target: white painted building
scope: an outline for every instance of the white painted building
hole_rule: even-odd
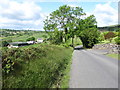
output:
[[[43,39],[39,38],[37,39],[37,43],[42,43],[43,41]]]
[[[34,41],[27,41],[28,44],[34,44],[36,42]]]

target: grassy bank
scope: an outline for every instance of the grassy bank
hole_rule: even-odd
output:
[[[120,54],[107,54],[107,56],[117,59],[119,59],[120,61]]]
[[[54,86],[55,87],[59,87],[59,86],[63,87],[61,83],[62,82],[64,82],[63,79],[66,75],[67,77],[67,70],[69,71],[68,67],[70,67],[67,65],[70,65],[72,53],[72,49],[70,48],[65,48],[60,46],[50,45],[41,45],[37,44],[39,45],[33,45],[16,49],[8,49],[3,51],[3,56],[2,54],[3,62],[2,60],[3,66],[3,88],[50,88]],[[68,81],[67,79],[67,81],[66,84]]]

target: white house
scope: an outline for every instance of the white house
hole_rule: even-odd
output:
[[[42,38],[38,38],[37,41],[37,43],[42,43],[43,41],[43,39]]]
[[[34,41],[27,41],[28,44],[34,44],[36,42]]]

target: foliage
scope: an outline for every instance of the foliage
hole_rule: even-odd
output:
[[[98,42],[99,32],[98,34],[97,27],[96,23],[97,23],[95,18],[94,15],[91,15],[85,19],[83,19],[80,17],[86,14],[84,13],[82,8],[78,7],[72,7],[65,5],[61,6],[60,5],[59,9],[51,13],[49,17],[47,17],[47,18],[44,22],[44,28],[47,33],[49,33],[50,36],[54,44],[58,44],[63,42],[64,39],[66,43],[68,39],[69,41],[69,38],[72,38],[72,45],[70,46],[74,47],[74,38],[76,34],[80,38],[82,42],[84,47],[88,48],[91,47]],[[68,46],[67,43],[66,45]]]
[[[118,38],[115,38],[115,43],[119,45],[120,45],[120,37],[116,37]]]
[[[51,40],[49,41],[53,44],[60,44],[63,40],[63,35],[62,37],[63,33],[62,31],[58,31],[58,29],[56,28],[53,34],[54,35],[50,37]]]
[[[80,38],[83,44],[83,47],[88,48],[92,48],[90,47],[94,46],[94,44],[98,43],[100,33],[98,32],[96,24],[96,20],[94,16],[95,15],[91,15],[84,20],[79,21],[80,24],[79,25],[77,28],[77,34]]]
[[[9,45],[10,44],[6,41],[2,41],[2,47],[5,47]]]
[[[26,40],[27,41],[35,41],[35,37],[31,37]]]
[[[62,6],[60,6],[59,9],[51,13],[44,22],[44,27],[45,31],[49,34],[51,38],[55,40],[54,42],[57,43],[62,43],[64,39],[65,41],[66,42],[70,37],[73,38],[74,38],[74,29],[78,18],[79,20],[81,16],[86,14],[84,13],[82,8],[78,7],[72,7],[65,5]]]
[[[99,43],[100,42],[105,40],[104,35],[103,33],[100,33],[99,39]]]
[[[104,34],[105,39],[109,39],[115,37],[115,34],[112,32],[108,32],[105,36]]]
[[[115,32],[120,32],[120,28],[119,28],[115,30],[117,31]]]
[[[47,38],[47,35],[42,35],[43,38]]]
[[[103,38],[110,40],[111,43],[112,38],[115,37],[115,33],[113,32],[109,32],[103,36],[105,37]]]
[[[12,59],[7,58],[5,59],[4,60],[2,64],[3,69],[2,67],[2,69],[5,74],[9,74],[9,73],[15,69],[13,69],[14,63],[14,62],[10,60]]]
[[[17,48],[8,49],[3,51],[2,59],[3,69],[3,88],[49,88],[53,86],[58,87],[59,82],[60,84],[60,79],[57,79],[62,76],[63,76],[63,71],[64,71],[66,67],[69,62],[70,58],[71,58],[72,50],[68,48],[68,49],[61,47],[53,45],[37,45],[38,44],[34,45],[28,46],[25,48]],[[6,64],[6,60],[8,61]],[[10,59],[10,63],[9,61]]]

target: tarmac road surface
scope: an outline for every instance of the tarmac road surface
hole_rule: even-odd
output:
[[[117,59],[113,59],[101,54],[102,53],[94,50],[87,50],[82,48],[82,46],[77,46],[79,47],[76,47],[73,53],[73,61],[72,61],[70,77],[69,88],[118,88],[118,61]]]

